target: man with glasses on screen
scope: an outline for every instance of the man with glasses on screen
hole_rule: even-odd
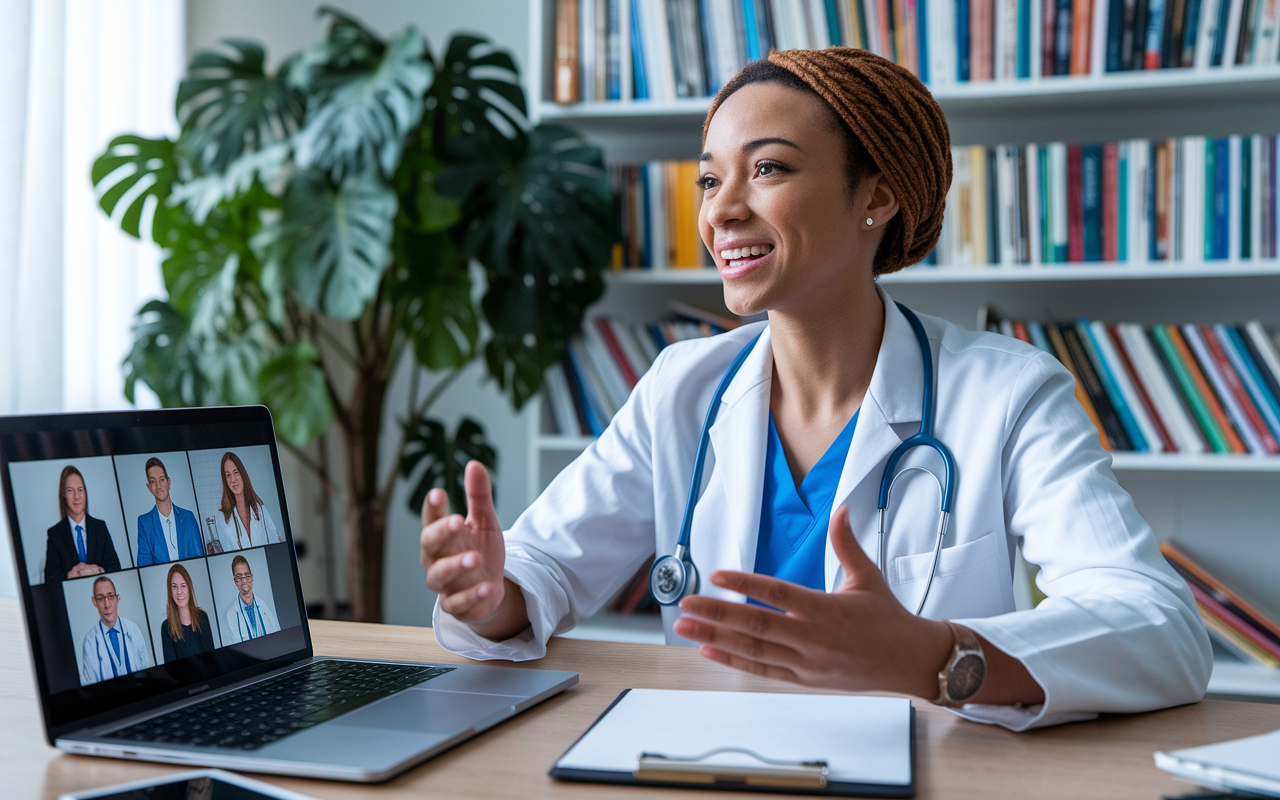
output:
[[[253,591],[253,577],[247,558],[239,555],[232,560],[232,571],[238,594],[237,599],[225,614],[224,637],[224,645],[246,641],[279,631],[279,624],[270,605],[262,603]]]
[[[94,581],[91,599],[100,617],[83,639],[81,683],[87,685],[121,676],[153,666],[142,632],[135,623],[118,615],[120,597],[111,578],[103,576]]]

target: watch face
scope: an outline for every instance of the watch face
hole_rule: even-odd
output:
[[[947,693],[951,700],[959,702],[967,700],[977,694],[985,678],[985,660],[978,654],[970,653],[963,656],[953,664],[947,675]]]

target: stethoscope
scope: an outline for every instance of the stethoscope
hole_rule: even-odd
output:
[[[247,606],[237,597],[236,601],[239,608],[241,618],[248,634],[247,639],[257,638],[262,635],[265,635],[265,623],[258,604],[258,596],[255,594],[253,602]],[[253,628],[253,613],[256,613],[258,621],[258,627],[262,632],[260,633]]]
[[[111,666],[113,677],[118,677],[122,674],[128,674],[132,672],[130,664],[128,651],[131,637],[125,631],[117,617],[117,624],[121,641],[121,650],[122,658],[118,660],[113,648],[107,638],[107,630],[100,619],[98,624],[99,630],[99,640],[94,643],[97,651],[97,659],[99,663],[99,675],[103,674],[102,666],[102,650],[104,646],[107,652],[107,660]],[[118,670],[123,669],[123,673]]]
[[[923,406],[919,431],[901,443],[891,454],[883,472],[878,498],[878,565],[884,573],[886,550],[886,518],[892,488],[901,475],[913,470],[925,471],[937,480],[937,476],[922,467],[908,467],[895,475],[895,469],[904,455],[914,447],[927,447],[937,452],[944,463],[944,480],[939,484],[941,509],[932,563],[925,589],[915,611],[918,616],[926,603],[937,567],[953,504],[955,463],[950,450],[933,435],[936,406],[932,355],[928,338],[918,317],[902,303],[895,303],[911,325],[919,346],[923,365]],[[710,430],[716,418],[723,395],[762,334],[757,334],[737,355],[713,395],[700,436],[690,488],[679,536],[674,554],[662,556],[656,560],[649,574],[650,592],[660,605],[669,606],[698,591],[700,582],[698,571],[692,560],[690,545],[693,516],[710,439]]]

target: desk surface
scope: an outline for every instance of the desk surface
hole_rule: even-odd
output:
[[[1158,749],[1176,749],[1280,729],[1280,705],[1207,701],[1198,704],[1137,716],[1114,715],[1095,721],[1017,734],[999,728],[967,722],[926,703],[918,703],[918,798],[983,798],[1017,796],[1038,800],[1049,798],[1150,798],[1183,793],[1190,788],[1154,768],[1152,753]],[[704,659],[690,648],[554,639],[546,659],[521,666],[579,671],[580,684],[385,784],[371,786],[270,777],[264,779],[319,798],[582,798],[599,796],[693,798],[761,797],[737,793],[640,789],[554,782],[547,770],[622,690],[631,687],[774,691],[804,691],[799,688],[734,672]],[[0,681],[0,770],[4,797],[39,798],[179,771],[170,766],[66,754],[46,745],[17,601],[0,599]],[[438,646],[430,629],[317,621],[311,625],[317,653],[327,655],[466,663]]]

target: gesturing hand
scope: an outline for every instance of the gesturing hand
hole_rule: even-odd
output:
[[[701,654],[728,666],[751,673],[812,686],[854,691],[894,691],[933,699],[937,692],[936,673],[951,649],[952,635],[944,623],[914,616],[898,602],[880,572],[862,550],[849,528],[847,508],[841,507],[832,517],[828,533],[845,575],[835,593],[820,592],[768,576],[721,570],[710,575],[711,583],[746,595],[781,611],[694,595],[679,603],[685,615],[675,622],[674,630],[680,636],[702,644]]]
[[[503,574],[505,558],[504,537],[493,503],[489,476],[482,463],[470,461],[463,476],[469,511],[468,518],[449,513],[447,494],[439,488],[428,491],[422,508],[421,559],[428,588],[439,595],[442,610],[460,620],[475,625],[491,621],[503,603],[505,591]]]

